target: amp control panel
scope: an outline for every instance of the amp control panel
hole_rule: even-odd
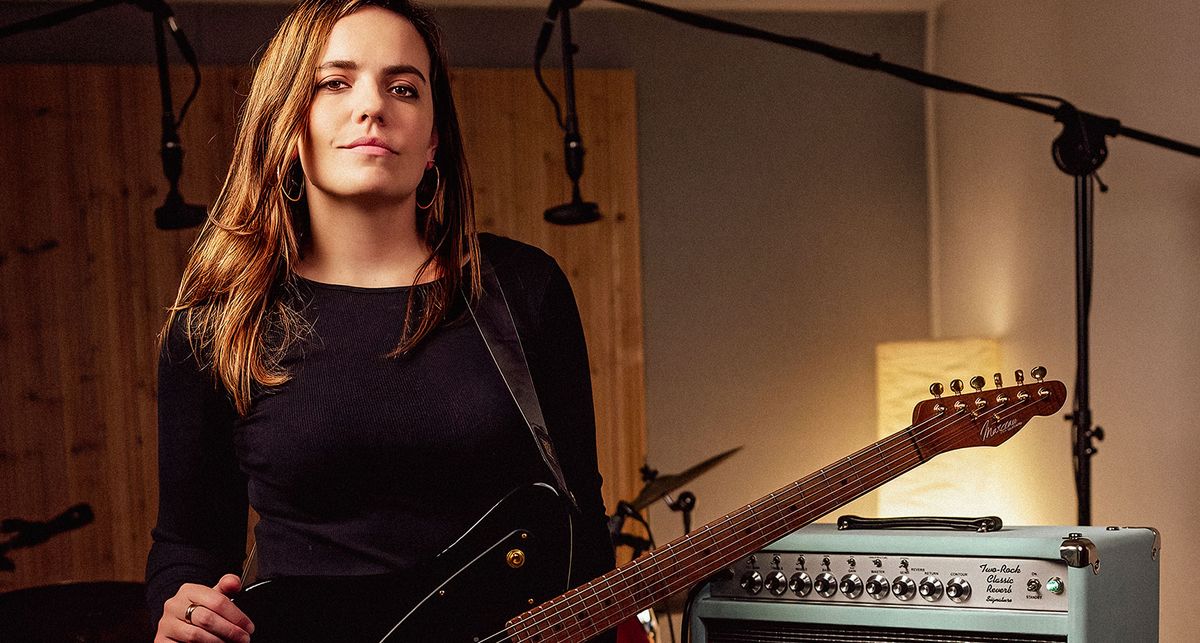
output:
[[[728,568],[731,574],[710,585],[713,598],[810,603],[891,604],[909,607],[1010,609],[1055,612],[1066,612],[1068,603],[1067,566],[1065,562],[1040,559],[944,556],[909,556],[811,551],[762,551],[748,556]]]

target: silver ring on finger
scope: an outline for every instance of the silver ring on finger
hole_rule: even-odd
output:
[[[195,603],[191,603],[185,611],[183,620],[189,624],[194,625],[192,618],[194,612],[197,607],[201,606]]]

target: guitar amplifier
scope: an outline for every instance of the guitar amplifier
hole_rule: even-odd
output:
[[[839,530],[833,525],[810,525],[739,561],[701,587],[690,603],[692,640],[698,643],[833,641],[992,642],[996,641],[1093,643],[1104,642],[1152,642],[1158,639],[1160,536],[1151,528],[1086,527],[1010,527],[994,532],[907,530]]]

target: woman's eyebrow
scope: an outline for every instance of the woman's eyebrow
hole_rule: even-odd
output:
[[[416,75],[424,84],[428,82],[423,73],[416,66],[405,64],[398,64],[385,67],[383,71],[385,76],[389,76],[403,74],[411,74]],[[323,63],[318,67],[318,71],[330,69],[337,69],[353,71],[358,69],[358,64],[350,60],[333,60]]]

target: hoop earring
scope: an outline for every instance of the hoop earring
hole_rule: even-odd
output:
[[[294,203],[298,202],[303,198],[305,185],[303,181],[299,181],[299,188],[295,197],[294,198],[287,192],[287,185],[293,183],[290,169],[286,173],[287,175],[285,179],[281,173],[278,185],[281,193],[287,200]]]
[[[437,165],[433,163],[432,167],[435,171],[436,181],[434,190],[428,203],[424,204],[419,203],[419,200],[416,204],[419,209],[426,210],[433,206],[441,190],[441,182],[440,171]]]

